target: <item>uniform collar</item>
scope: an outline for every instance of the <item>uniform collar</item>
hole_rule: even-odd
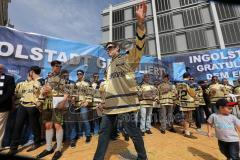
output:
[[[77,80],[77,82],[84,82],[84,79],[80,80]]]
[[[56,73],[52,72],[53,75],[51,76],[60,76],[60,73]]]

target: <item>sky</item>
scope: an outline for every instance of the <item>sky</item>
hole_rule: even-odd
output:
[[[101,16],[102,10],[108,7],[110,3],[113,4],[117,4],[128,0],[12,0],[9,6],[9,16],[11,24],[13,24],[15,29],[26,32],[30,32],[56,37],[88,44],[100,44],[102,39],[101,26],[102,22],[102,18]]]

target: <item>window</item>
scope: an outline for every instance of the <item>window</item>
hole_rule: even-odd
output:
[[[203,7],[205,8],[201,8],[201,12],[204,24],[205,23],[210,23],[211,21],[211,14],[209,8],[210,7]]]
[[[156,50],[156,46],[155,39],[149,39],[148,42],[148,52],[145,53],[155,56],[157,55]]]
[[[206,34],[208,45],[208,47],[213,47],[217,45],[216,41],[216,37],[213,27],[212,29],[208,29],[206,30]]]
[[[172,19],[173,17],[173,21],[174,29],[179,29],[184,27],[183,22],[183,17],[181,13],[173,15]]]
[[[172,16],[173,15],[170,14],[166,15],[158,16],[158,22],[157,20],[159,29],[160,32],[165,31],[172,30],[173,28]]]
[[[148,3],[147,6],[147,13],[146,14],[147,16],[152,15],[152,7],[151,3]]]
[[[104,43],[109,41],[109,29],[107,28],[108,29],[104,29],[102,33],[103,39],[103,41]]]
[[[200,15],[199,9],[195,7],[195,8],[188,9],[183,11],[183,15],[184,25],[186,27],[192,26],[200,24],[202,24],[201,13]]]
[[[131,15],[132,11],[132,8],[127,8],[129,9],[125,9],[124,12],[125,21],[131,20],[132,18],[132,13]]]
[[[125,26],[125,37],[126,39],[131,38],[133,38],[133,26],[131,25],[127,25],[129,26]]]
[[[234,23],[222,24],[221,27],[222,31],[225,44],[231,44],[240,43],[240,22],[236,22]]]
[[[186,33],[187,39],[188,48],[191,49],[197,49],[204,48],[208,45],[206,43],[205,31],[201,29],[202,30],[196,30],[190,31]]]
[[[113,30],[113,38],[114,42],[115,40],[119,40],[124,39],[125,35],[124,37],[125,33],[124,26],[117,26],[119,27],[114,27]]]
[[[156,11],[158,12],[165,11],[171,9],[170,1],[168,0],[155,0],[156,2]]]
[[[102,23],[103,27],[110,25],[109,24],[109,14],[105,14],[107,15],[103,15],[102,20],[104,21]]]
[[[116,23],[125,21],[124,20],[124,10],[119,10],[117,11],[113,11],[113,18],[112,16],[113,20],[113,24]]]
[[[160,44],[161,52],[164,53],[175,52],[176,50],[175,34],[170,34],[166,35],[160,35]]]
[[[185,32],[184,34],[180,34],[176,35],[176,43],[177,51],[183,51],[187,50],[187,44]]]
[[[180,2],[177,0],[170,0],[171,8],[179,8],[180,6]]]
[[[148,39],[145,39],[144,52],[143,54],[148,55],[149,53],[149,46]]]
[[[180,6],[185,6],[193,4],[198,2],[198,0],[180,0]]]
[[[135,18],[136,18],[136,5],[132,6],[132,17]]]
[[[234,5],[232,5],[225,3],[216,3],[216,9],[218,14],[219,20],[223,20],[232,18],[237,17],[236,11]]]
[[[150,20],[146,22],[147,28],[147,33],[149,34],[153,34],[154,32],[153,20]]]
[[[135,23],[137,22],[133,23],[133,34],[135,38],[136,35],[136,30],[137,24]]]

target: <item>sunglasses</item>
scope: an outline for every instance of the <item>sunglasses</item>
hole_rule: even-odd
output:
[[[112,45],[110,46],[109,46],[105,49],[108,51],[109,51],[114,48],[116,47]]]
[[[60,67],[61,68],[63,66],[59,65],[55,65],[55,67]]]

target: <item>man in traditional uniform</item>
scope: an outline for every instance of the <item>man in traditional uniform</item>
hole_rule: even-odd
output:
[[[195,99],[194,97],[195,103],[195,111],[194,109],[193,114],[195,122],[197,129],[197,131],[201,132],[201,125],[203,117],[202,106],[206,104],[205,103],[203,97],[203,92],[201,86],[199,86],[196,82],[195,84],[194,77],[191,76],[189,80],[189,84],[190,88],[194,89],[194,90],[196,94]],[[191,124],[190,125],[191,127]]]
[[[173,132],[177,132],[176,131],[173,126],[173,119],[174,103],[176,96],[176,87],[172,84],[170,82],[169,75],[167,74],[163,76],[163,81],[158,87],[158,99],[160,107],[160,121],[161,125],[160,130],[162,134],[165,134],[166,129],[168,124],[169,131]]]
[[[93,99],[92,108],[90,108],[91,112],[90,111],[91,115],[91,127],[92,131],[94,134],[98,134],[99,130],[100,121],[100,117],[98,116],[97,112],[96,108],[97,109],[98,104],[102,102],[101,96],[99,90],[100,84],[99,77],[98,73],[94,73],[92,79],[93,77],[92,83],[91,81],[91,86],[93,90]]]
[[[221,84],[220,84],[217,76],[213,76],[211,80],[211,84],[209,86],[207,90],[207,92],[209,96],[211,104],[212,113],[216,113],[217,111],[217,109],[215,105],[217,100],[225,97],[226,93],[226,91],[225,87]]]
[[[46,79],[46,83],[42,89],[39,98],[39,104],[37,105],[41,106],[43,123],[45,123],[46,143],[46,149],[38,155],[37,156],[36,158],[42,158],[54,152],[52,145],[52,141],[54,132],[53,127],[56,129],[56,138],[57,146],[55,150],[55,153],[52,159],[55,160],[59,159],[61,157],[62,153],[63,129],[62,124],[63,126],[63,110],[65,110],[68,104],[68,91],[65,89],[66,81],[60,77],[60,73],[61,69],[62,66],[60,61],[55,60],[51,62],[52,72],[52,76]]]
[[[65,140],[70,140],[70,146],[71,148],[75,148],[76,144],[76,131],[77,125],[76,118],[74,112],[74,106],[70,103],[69,102],[69,106],[67,111],[65,112],[64,117],[64,130]],[[69,92],[69,95],[70,99],[75,98],[76,94],[74,91],[75,83],[74,81],[70,80],[69,72],[66,70],[62,70],[60,75],[62,79],[64,79],[66,83],[66,87]]]
[[[228,79],[224,78],[222,81],[223,86],[225,87],[225,91],[227,91],[225,93],[226,97],[230,94],[234,93],[233,92],[233,86],[229,84],[229,83]]]
[[[204,81],[199,81],[198,85],[195,88],[196,95],[195,100],[196,110],[194,111],[195,115],[195,119],[197,130],[198,131],[200,132],[201,130],[201,126],[203,125],[201,125],[204,118],[203,109],[204,111],[206,106],[207,107],[203,96],[203,92],[202,85],[204,85]],[[191,81],[194,81],[194,78],[192,77],[193,80]]]
[[[102,118],[101,127],[99,136],[97,149],[93,159],[96,160],[104,160],[105,155],[110,139],[111,132],[117,116],[121,113],[122,123],[124,128],[129,135],[133,141],[136,150],[138,155],[137,159],[142,160],[146,160],[147,157],[140,129],[135,125],[135,114],[139,109],[139,103],[137,91],[137,85],[134,74],[138,66],[142,56],[144,49],[145,29],[144,24],[147,8],[146,2],[142,2],[136,9],[137,26],[137,33],[136,42],[134,45],[133,49],[129,50],[125,55],[120,54],[120,49],[118,44],[113,42],[107,42],[106,47],[107,51],[112,60],[107,70],[107,83],[105,91],[106,95],[105,102],[103,109],[104,116]]]
[[[90,84],[86,81],[84,80],[84,76],[85,72],[82,70],[77,70],[77,75],[78,79],[76,82],[76,86],[77,86],[79,90],[78,97],[76,105],[77,109],[76,109],[78,125],[78,136],[82,136],[83,132],[82,128],[86,129],[84,130],[86,138],[86,143],[89,143],[91,140],[91,130],[88,116],[90,103],[92,103],[92,89],[90,88]],[[84,128],[83,126],[84,124]]]
[[[41,68],[37,66],[32,66],[29,72],[29,80],[24,82],[17,86],[16,96],[20,98],[19,100],[19,104],[20,104],[17,110],[16,120],[12,137],[9,154],[16,154],[20,140],[23,126],[26,119],[28,119],[30,125],[33,132],[34,138],[34,144],[31,148],[27,150],[29,152],[34,150],[40,147],[41,137],[41,127],[39,121],[40,112],[39,111],[37,107],[37,104],[38,98],[40,94],[40,90],[44,81],[40,76],[39,76],[41,72]]]
[[[143,81],[140,85],[139,87],[140,91],[140,97],[139,95],[140,103],[140,116],[141,114],[140,123],[140,128],[143,136],[146,132],[148,134],[152,134],[151,130],[151,121],[152,117],[153,103],[155,99],[157,94],[157,90],[154,86],[150,84],[149,79],[149,74],[144,74],[143,77]]]
[[[152,113],[153,115],[152,119],[154,127],[155,126],[157,126],[157,123],[160,123],[160,113],[161,115],[160,111],[160,107],[161,107],[159,103],[159,98],[158,87],[161,83],[161,82],[160,78],[158,78],[154,80],[153,84],[156,89],[157,87],[157,97],[153,103],[153,109]]]
[[[183,119],[182,123],[184,131],[184,136],[188,138],[194,138],[189,130],[189,125],[192,121],[192,111],[196,110],[195,109],[195,98],[196,94],[194,88],[191,88],[189,84],[190,75],[186,75],[182,78],[184,78],[184,81],[179,83],[177,83],[176,87],[178,94],[178,102],[180,107],[180,111],[182,111],[183,115]]]
[[[100,84],[99,90],[101,97],[102,101],[103,102],[99,103],[104,105],[104,101],[106,96],[106,90],[107,80],[106,82],[107,76],[107,72],[105,69],[104,76],[103,82],[102,80]],[[118,121],[118,117],[116,117],[115,123],[113,125],[112,129],[111,136],[110,136],[112,141],[118,140],[116,139],[119,138],[119,133],[118,129],[120,122]],[[129,139],[129,136],[123,128],[122,129],[123,136],[124,136],[126,141],[130,140]],[[101,112],[103,111],[101,107],[98,107],[102,105],[98,105],[97,108],[98,113],[102,118],[103,113]]]

